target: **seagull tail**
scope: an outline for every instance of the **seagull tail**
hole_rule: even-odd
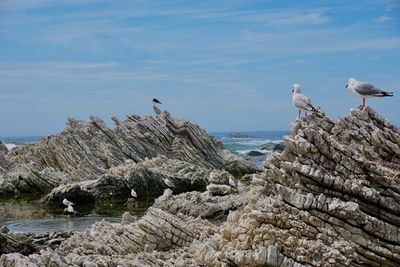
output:
[[[318,112],[318,111],[315,107],[310,104],[311,111],[314,112]]]
[[[382,96],[392,96],[390,97],[394,96],[394,93],[392,92],[388,92],[382,91]]]

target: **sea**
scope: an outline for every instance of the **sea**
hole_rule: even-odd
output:
[[[211,133],[215,138],[217,140],[223,142],[224,148],[254,163],[261,168],[267,156],[269,156],[273,151],[271,144],[278,144],[283,143],[284,136],[289,135],[289,131],[240,131],[242,132],[233,131],[231,132],[217,132]],[[0,137],[0,140],[6,145],[9,150],[17,146],[38,141],[41,136],[17,136],[15,137]]]
[[[283,144],[283,138],[291,133],[288,131],[248,131],[244,132],[216,132],[212,134],[217,140],[223,142],[224,148],[254,163],[262,169],[265,160],[273,151],[273,145],[279,144]]]

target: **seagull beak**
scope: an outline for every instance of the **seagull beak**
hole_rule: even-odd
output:
[[[346,85],[345,88],[348,88],[348,85]]]
[[[292,89],[292,93],[294,93],[294,89]]]

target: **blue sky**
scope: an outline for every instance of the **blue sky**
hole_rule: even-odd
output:
[[[141,115],[152,114],[151,97],[155,96],[163,102],[162,108],[169,110],[176,117],[192,120],[210,131],[287,130],[298,113],[291,104],[291,85],[298,82],[302,87],[303,93],[311,97],[314,104],[322,107],[328,115],[336,119],[347,114],[351,108],[359,105],[362,101],[344,88],[348,78],[352,77],[373,83],[383,89],[396,92],[394,98],[366,100],[370,105],[399,127],[400,119],[400,1],[387,0],[339,1],[263,1],[241,0],[201,1],[154,1],[28,0],[22,1],[0,0],[0,136],[31,135],[42,135],[55,133],[63,129],[68,116],[86,120],[93,113],[111,124],[109,118],[114,115],[122,118],[127,114],[135,113]]]

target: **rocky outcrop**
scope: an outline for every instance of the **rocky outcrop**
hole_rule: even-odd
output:
[[[61,243],[71,236],[73,236],[71,232],[45,233],[12,233],[5,231],[0,231],[0,255],[9,253],[18,252],[25,255],[31,254],[35,252],[39,252],[41,249],[45,249],[49,248],[54,249],[58,247]]]
[[[0,155],[3,154],[3,155],[7,153],[8,151],[7,147],[1,142],[3,141],[0,141]]]
[[[5,254],[0,260],[0,265],[20,259],[41,266],[75,266],[115,266],[119,264],[128,266],[400,266],[400,133],[398,129],[367,106],[362,110],[353,111],[346,117],[334,122],[319,112],[297,121],[293,124],[291,137],[286,138],[284,153],[274,153],[265,163],[265,172],[257,175],[246,175],[239,180],[245,185],[237,187],[237,191],[225,196],[214,196],[207,192],[192,192],[175,195],[168,188],[145,216],[130,224],[109,224],[104,222],[95,224],[90,231],[79,233],[61,243],[59,248],[44,250],[25,258],[18,254]],[[211,175],[211,180],[223,183],[223,175]],[[226,216],[226,220],[214,220]]]
[[[399,219],[400,203],[400,134],[397,128],[368,107],[361,111],[352,111],[350,115],[335,123],[322,114],[314,114],[294,123],[291,137],[285,140],[286,148],[282,154],[275,153],[265,164],[265,179],[270,191],[254,205],[247,206],[244,210],[232,213],[221,227],[219,233],[213,236],[196,251],[195,257],[200,264],[213,265],[219,262],[230,262],[238,266],[261,265],[257,260],[258,254],[270,255],[274,254],[271,266],[292,266],[296,264],[316,266],[398,266],[400,262],[400,223]]]
[[[152,159],[146,159],[138,164],[129,159],[124,163],[115,167],[110,168],[100,179],[62,185],[54,189],[44,197],[43,202],[48,205],[62,205],[62,200],[65,198],[77,204],[95,202],[124,202],[131,197],[131,189],[138,193],[136,199],[145,199],[161,195],[166,188],[170,188],[176,194],[189,191],[205,191],[209,175],[212,170],[183,161],[175,159],[169,159],[164,156],[159,156]],[[166,184],[167,179],[173,186]]]
[[[256,166],[223,149],[222,145],[198,126],[190,122],[173,118],[168,112],[163,112],[158,115],[141,118],[135,115],[129,116],[124,122],[112,117],[115,124],[115,128],[109,128],[103,121],[96,117],[92,117],[90,122],[68,119],[67,127],[59,134],[42,138],[39,142],[18,147],[9,152],[6,156],[9,162],[13,162],[14,166],[8,170],[4,177],[3,185],[11,186],[10,193],[19,192],[36,192],[41,194],[50,192],[55,187],[64,184],[98,179],[107,173],[109,169],[123,164],[128,160],[138,163],[160,156],[188,163],[207,169],[224,169],[237,176],[256,171]]]
[[[0,175],[6,173],[8,171],[10,163],[6,160],[5,155],[7,154],[8,150],[6,146],[0,141]]]

